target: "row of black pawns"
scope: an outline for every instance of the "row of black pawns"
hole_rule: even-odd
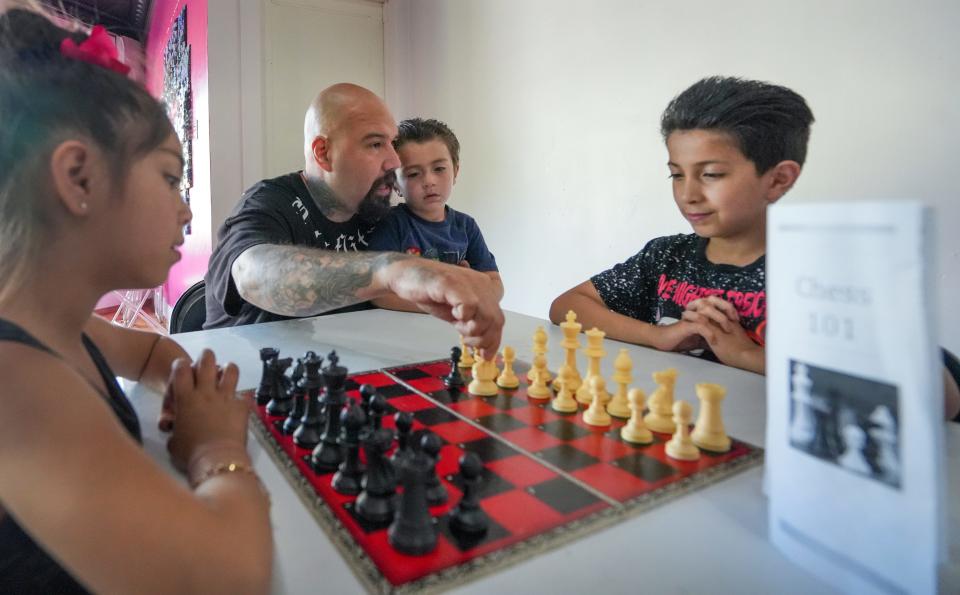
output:
[[[386,456],[394,441],[394,431],[381,425],[388,406],[385,399],[369,383],[360,387],[360,403],[348,398],[345,388],[347,369],[340,365],[335,350],[327,356],[328,365],[321,369],[323,358],[310,350],[298,360],[290,377],[285,374],[293,362],[292,358],[279,358],[278,349],[267,347],[260,350],[263,372],[256,394],[257,405],[265,405],[268,415],[285,417],[280,431],[293,437],[295,445],[312,451],[307,460],[316,473],[334,472],[330,486],[339,493],[356,496],[355,513],[371,524],[389,524],[388,537],[392,547],[406,554],[419,555],[435,550],[437,542],[437,525],[428,508],[447,502],[448,493],[435,472],[443,442],[433,432],[424,432],[417,443],[411,443],[413,416],[408,412],[396,412],[395,417],[398,447],[390,457]],[[479,505],[479,485],[482,463],[475,453],[466,452],[458,461],[464,495],[449,516],[450,530],[468,535],[482,535],[488,528],[488,518]],[[404,488],[397,503],[397,483]],[[366,455],[366,466],[360,459],[360,447]],[[452,375],[460,373],[454,362]],[[459,347],[451,355],[459,359]]]

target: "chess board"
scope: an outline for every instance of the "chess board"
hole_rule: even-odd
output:
[[[522,384],[517,390],[502,389],[497,396],[479,397],[468,394],[465,389],[449,390],[441,379],[451,370],[449,360],[437,360],[351,375],[346,385],[350,399],[359,399],[358,386],[371,383],[390,405],[382,426],[392,428],[394,411],[412,412],[415,432],[432,431],[444,441],[436,471],[450,494],[446,504],[430,508],[439,525],[439,544],[435,551],[423,556],[408,556],[394,550],[387,542],[387,525],[370,525],[353,512],[355,497],[341,495],[331,488],[332,473],[317,474],[309,463],[310,450],[297,447],[281,430],[283,418],[268,415],[264,406],[257,406],[254,391],[246,391],[257,435],[365,586],[374,594],[442,589],[542,552],[762,462],[762,450],[734,438],[730,452],[719,454],[704,452],[698,461],[688,462],[668,458],[663,450],[669,434],[655,434],[655,443],[641,447],[623,441],[618,434],[625,421],[615,419],[611,427],[599,428],[583,423],[581,412],[564,414],[551,410],[548,400],[530,400],[526,394],[528,365],[519,361],[514,365]],[[475,452],[483,462],[481,506],[491,519],[489,530],[480,538],[465,540],[449,530],[446,515],[460,499],[462,482],[458,474],[458,460],[465,451]]]

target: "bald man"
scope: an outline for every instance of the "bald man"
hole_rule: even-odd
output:
[[[368,235],[388,209],[399,160],[391,144],[397,133],[395,121],[383,101],[370,91],[356,85],[341,83],[323,90],[310,105],[304,118],[304,170],[261,181],[248,190],[218,232],[218,239],[206,277],[206,329],[279,320],[367,308],[367,300],[394,295],[416,303],[422,310],[452,323],[470,344],[491,352],[498,347],[504,318],[498,304],[502,294],[502,288],[483,273],[401,253],[366,251]]]

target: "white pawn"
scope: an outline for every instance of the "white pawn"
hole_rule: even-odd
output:
[[[502,388],[511,389],[515,389],[519,387],[519,380],[513,369],[513,363],[515,360],[515,352],[513,348],[509,346],[505,346],[503,350],[503,355],[504,367],[501,373],[496,380],[496,384]]]
[[[628,399],[628,393],[627,386],[632,381],[632,377],[630,373],[632,368],[632,364],[626,348],[622,348],[614,363],[615,372],[612,379],[619,385],[616,393],[607,405],[607,411],[610,415],[621,418],[627,418],[631,417],[631,408]]]
[[[572,371],[567,365],[562,365],[558,372],[557,380],[559,380],[559,391],[551,403],[551,407],[556,411],[563,413],[570,413],[578,411],[579,407],[570,388],[570,381],[573,376]]]
[[[547,346],[548,337],[543,327],[539,325],[533,336],[533,344],[532,351],[534,355],[546,355],[548,351]],[[528,372],[527,379],[530,384],[535,380],[536,368],[531,368]],[[545,365],[543,370],[546,382],[551,382],[551,376]]]
[[[644,401],[645,396],[642,390],[638,388],[632,388],[628,394],[628,399],[632,413],[631,417],[625,426],[621,430],[621,438],[628,442],[638,444],[648,444],[653,442],[653,433],[644,425],[643,418]]]
[[[527,397],[534,399],[546,399],[552,396],[550,389],[546,382],[545,376],[546,364],[544,355],[538,353],[534,359],[534,365],[533,370],[536,372],[533,384],[527,387]]]
[[[463,336],[460,336],[461,357],[459,361],[458,366],[462,368],[472,368],[475,363],[475,360],[472,354],[471,348],[465,345]]]
[[[672,408],[674,415],[673,419],[676,429],[672,437],[665,446],[665,453],[672,458],[680,460],[691,461],[700,459],[700,452],[689,436],[689,424],[692,417],[692,408],[689,403],[679,400],[674,403]]]
[[[473,395],[480,396],[494,396],[498,394],[498,388],[494,380],[497,375],[497,369],[494,362],[478,357],[473,365],[472,372],[473,378],[468,387],[468,392]]]
[[[607,426],[611,424],[612,420],[611,416],[607,413],[603,396],[605,393],[605,382],[602,377],[598,375],[590,377],[588,386],[592,394],[591,404],[588,409],[584,412],[583,417],[584,422],[592,426]]]

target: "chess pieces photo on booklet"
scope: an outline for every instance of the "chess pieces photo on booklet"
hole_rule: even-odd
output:
[[[632,369],[632,362],[626,348],[622,348],[614,362],[615,373],[613,379],[618,386],[616,393],[607,405],[607,412],[612,416],[624,419],[631,417],[631,408],[628,399],[628,386],[632,379],[631,371]]]
[[[361,407],[352,401],[341,412],[341,425],[343,429],[343,446],[345,454],[344,461],[339,465],[337,473],[332,478],[331,487],[339,493],[347,495],[356,495],[360,492],[361,481],[365,468],[360,459],[360,434],[366,423],[366,416]]]
[[[676,429],[674,421],[673,407],[674,401],[674,388],[678,373],[676,369],[671,368],[651,374],[658,386],[649,397],[648,402],[649,412],[644,419],[646,426],[653,431],[672,434]]]
[[[305,369],[303,382],[303,386],[306,392],[304,412],[299,424],[293,435],[293,439],[296,445],[302,448],[312,449],[320,442],[321,430],[321,422],[319,396],[322,381],[319,369],[323,361],[320,356],[313,354],[305,359],[304,364]]]
[[[551,402],[551,408],[557,412],[566,413],[572,413],[579,410],[579,406],[570,387],[573,377],[573,372],[565,363],[558,371],[559,390],[556,396]]]
[[[278,357],[279,353],[277,349],[270,347],[265,347],[260,349],[260,359],[262,363],[262,372],[259,384],[255,394],[257,405],[266,405],[271,397],[271,393],[275,380],[273,373],[273,361]]]
[[[431,462],[430,471],[426,478],[426,487],[425,491],[427,503],[431,506],[437,506],[445,503],[448,498],[448,493],[446,488],[442,483],[436,472],[436,466],[439,461],[441,451],[443,443],[439,436],[431,432],[427,432],[421,437],[420,444],[420,450],[428,456]]]
[[[460,345],[461,355],[458,363],[458,367],[465,368],[472,368],[475,363],[475,359],[472,352],[472,349],[466,345],[462,336],[460,338]]]
[[[498,371],[494,362],[478,356],[475,361],[472,371],[472,379],[468,386],[468,392],[473,395],[480,396],[493,396],[498,395],[499,391],[495,381]]]
[[[515,358],[515,350],[509,346],[504,346],[503,353],[504,368],[496,380],[496,383],[499,387],[507,389],[515,389],[519,387],[520,382],[513,369]]]
[[[487,531],[489,526],[489,518],[480,506],[480,485],[483,463],[477,454],[472,452],[465,452],[459,460],[459,470],[463,483],[463,494],[461,500],[450,512],[449,523],[451,531],[469,534],[481,534]]]
[[[721,405],[727,390],[719,384],[707,383],[697,383],[694,388],[700,403],[699,414],[695,427],[691,435],[692,441],[701,449],[721,453],[729,451],[731,447],[731,441],[726,432],[722,418]]]
[[[603,396],[605,392],[605,382],[600,375],[595,375],[589,378],[589,388],[592,394],[590,406],[584,411],[583,418],[584,422],[592,426],[609,426],[612,422],[611,416],[607,413]]]
[[[607,354],[602,345],[605,336],[604,332],[595,327],[585,332],[587,339],[587,345],[584,349],[584,353],[588,359],[588,366],[587,373],[576,393],[576,398],[579,403],[590,405],[593,399],[593,392],[590,385],[592,378],[599,377],[601,370],[601,360]],[[610,397],[609,393],[606,391],[605,382],[603,388],[600,393],[602,400],[602,404],[606,404]]]
[[[795,360],[790,360],[790,395],[789,419],[787,429],[790,446],[857,475],[898,488],[903,480],[898,424],[900,388],[881,379],[860,376]]]
[[[464,386],[466,382],[460,370],[459,362],[460,362],[462,355],[461,348],[456,346],[451,349],[450,362],[450,372],[442,378],[446,385],[451,388],[458,388]]]
[[[637,444],[649,444],[653,442],[654,438],[652,433],[645,425],[643,419],[643,415],[645,395],[641,389],[637,388],[629,389],[628,396],[628,400],[631,411],[631,415],[628,421],[621,429],[620,435],[622,439],[630,443]]]
[[[576,321],[576,315],[572,310],[567,312],[564,322],[559,325],[564,335],[564,339],[561,343],[561,347],[565,350],[565,364],[570,367],[573,373],[569,384],[569,388],[574,394],[578,390],[582,383],[582,379],[577,368],[576,353],[580,346],[578,338],[582,325]],[[557,382],[555,379],[554,388],[558,389]]]
[[[665,450],[667,456],[678,460],[691,461],[698,460],[700,456],[700,451],[689,436],[689,426],[692,416],[692,408],[690,404],[680,399],[673,404],[674,422],[676,429],[671,439],[666,443]]]
[[[545,359],[548,352],[547,346],[548,336],[543,326],[538,326],[533,336],[533,341],[532,352],[534,356],[539,355],[543,355]],[[532,383],[535,378],[535,371],[532,367],[527,374],[528,383]],[[543,369],[546,373],[545,382],[550,382],[551,378],[550,374],[546,369],[546,364]]]
[[[286,416],[293,407],[292,395],[287,390],[285,380],[285,373],[292,363],[292,358],[274,358],[271,362],[273,381],[270,392],[270,398],[266,406],[267,413],[272,416]]]
[[[532,384],[527,387],[527,396],[532,399],[546,399],[552,397],[552,392],[547,384],[546,357],[542,354],[537,354],[534,358],[533,366],[531,371],[534,372],[534,379]]]
[[[392,520],[396,507],[395,499],[397,483],[396,470],[385,454],[393,443],[393,433],[389,428],[366,432],[360,440],[366,457],[367,469],[361,481],[362,490],[356,501],[356,513],[367,522],[378,524]]]

